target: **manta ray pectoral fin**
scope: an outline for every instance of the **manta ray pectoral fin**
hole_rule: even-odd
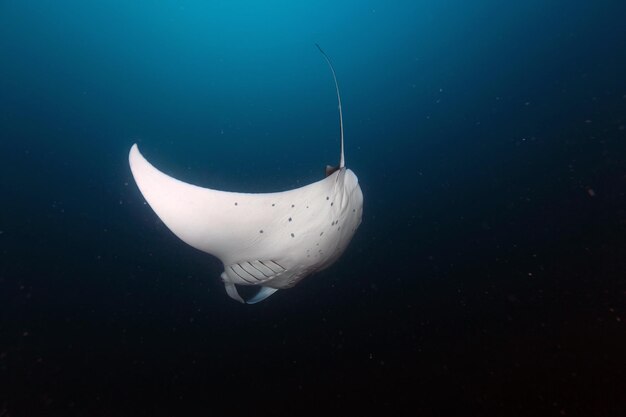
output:
[[[277,291],[279,289],[268,287],[263,286],[255,296],[245,302],[247,304],[255,304],[266,299],[267,298]]]

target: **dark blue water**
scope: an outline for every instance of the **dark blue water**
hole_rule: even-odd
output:
[[[349,415],[363,409],[377,415],[517,415],[618,416],[626,414],[626,84],[626,5],[622,2],[306,1],[172,1],[168,2],[0,1],[0,416],[303,415]],[[289,189],[323,178],[324,165],[338,163],[338,118],[331,74],[314,44],[319,43],[334,61],[343,95],[347,164],[358,176],[365,196],[364,221],[346,253],[333,267],[252,307],[229,300],[219,279],[221,262],[178,241],[145,204],[130,175],[126,155],[135,141],[152,163],[177,178],[203,186],[234,191],[263,192]]]

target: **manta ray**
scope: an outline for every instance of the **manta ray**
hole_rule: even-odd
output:
[[[345,166],[343,124],[339,88],[333,64],[322,49],[317,45],[329,66],[333,76],[337,95],[340,127],[340,160],[337,167],[326,166],[326,178],[299,188],[275,193],[240,193],[215,190],[182,182],[158,170],[144,158],[135,143],[130,149],[129,164],[137,186],[154,212],[175,235],[188,245],[219,258],[225,267],[221,277],[228,295],[241,303],[253,304],[265,299],[278,290],[292,287],[304,278],[333,264],[346,249],[361,222],[362,216],[363,196],[356,174]],[[237,286],[257,286],[260,290],[246,301],[239,293]]]

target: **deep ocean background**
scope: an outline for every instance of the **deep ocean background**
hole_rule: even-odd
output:
[[[626,4],[622,1],[164,1],[160,2],[1,0],[0,9],[0,416],[316,415],[374,415],[626,416]],[[177,178],[203,186],[234,191],[263,192],[288,189],[321,179],[324,166],[338,161],[338,119],[332,76],[314,44],[324,47],[337,69],[343,99],[347,164],[358,175],[365,197],[364,220],[347,252],[333,267],[252,307],[229,300],[219,279],[221,262],[178,241],[145,204],[130,175],[126,154],[135,141],[152,164]]]

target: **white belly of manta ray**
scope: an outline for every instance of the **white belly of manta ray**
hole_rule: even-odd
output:
[[[200,250],[218,257],[224,263],[224,271],[221,276],[230,297],[244,303],[235,286],[261,286],[260,291],[246,303],[254,303],[266,298],[278,289],[289,288],[307,276],[331,265],[346,249],[361,221],[363,197],[357,178],[351,170],[344,168],[339,169],[324,179],[300,188],[282,192],[257,194],[226,192],[199,187],[179,181],[159,171],[145,159],[134,144],[129,155],[130,166],[136,182],[145,199],[168,228],[183,241]]]
[[[361,222],[363,197],[356,175],[345,167],[343,126],[339,88],[332,63],[323,51],[317,46],[330,67],[337,92],[340,127],[340,162],[337,168],[327,167],[327,178],[303,187],[282,192],[253,194],[228,192],[199,187],[177,180],[159,171],[142,156],[136,144],[130,149],[129,162],[133,176],[142,194],[158,216],[173,233],[189,245],[219,258],[225,266],[221,276],[227,293],[232,299],[250,304],[264,300],[277,290],[291,287],[304,278],[331,265],[345,250]],[[261,287],[255,296],[245,301],[238,293],[236,285]]]

